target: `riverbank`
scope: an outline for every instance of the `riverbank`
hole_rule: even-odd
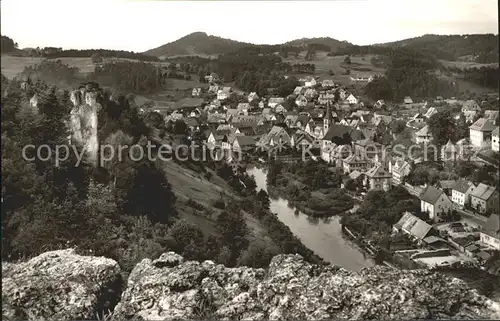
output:
[[[293,207],[284,197],[270,198],[270,210],[279,221],[283,224],[309,249],[326,261],[330,263],[350,270],[357,271],[374,265],[373,260],[362,252],[356,245],[348,239],[342,236],[340,221],[340,216],[323,217],[321,218],[308,215]],[[248,168],[247,173],[255,178],[258,190],[268,191],[267,178],[266,172],[261,166]]]

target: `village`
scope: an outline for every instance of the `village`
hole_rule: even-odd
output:
[[[428,213],[428,219],[424,220],[409,212],[404,212],[399,222],[393,226],[393,233],[405,235],[411,241],[412,247],[395,251],[396,255],[421,267],[442,267],[458,265],[480,265],[489,261],[500,249],[500,222],[498,208],[498,185],[472,181],[468,178],[450,174],[448,179],[439,178],[423,184],[412,184],[408,178],[419,174],[418,165],[433,164],[448,168],[456,166],[458,162],[473,164],[477,167],[493,169],[493,182],[498,183],[498,161],[499,143],[498,110],[483,109],[480,101],[438,97],[431,101],[416,101],[406,96],[402,102],[388,105],[382,100],[367,104],[365,98],[348,89],[373,80],[372,76],[352,76],[348,85],[334,83],[333,80],[310,76],[300,77],[298,86],[286,97],[260,97],[254,92],[246,93],[223,84],[217,75],[213,73],[205,77],[206,84],[185,92],[187,96],[176,103],[177,108],[151,107],[152,111],[162,114],[167,126],[173,126],[180,121],[184,123],[190,136],[200,136],[207,147],[226,156],[224,160],[236,171],[255,161],[264,163],[271,159],[286,162],[305,161],[304,157],[326,163],[334,170],[340,170],[343,174],[342,189],[348,189],[351,196],[359,200],[371,190],[387,191],[399,184],[420,199],[421,211]],[[428,124],[432,115],[451,109],[455,122],[466,120],[467,135],[454,142],[434,146],[432,133]],[[407,153],[410,146],[416,147],[425,153]],[[429,158],[427,147],[439,148]],[[404,152],[396,152],[396,142],[402,144]],[[399,139],[403,134],[407,140]]]

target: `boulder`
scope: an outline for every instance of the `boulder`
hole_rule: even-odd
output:
[[[24,263],[2,263],[2,313],[3,319],[10,320],[73,320],[96,319],[96,315],[108,309],[113,310],[116,300],[120,298],[121,280],[119,264],[114,260],[102,257],[83,256],[76,254],[73,249],[46,252]]]
[[[270,319],[276,320],[293,319],[317,320],[322,319],[456,319],[499,318],[499,304],[479,295],[476,291],[471,289],[461,280],[426,270],[403,271],[382,267],[365,269],[358,273],[330,265],[320,266],[308,264],[300,255],[279,255],[274,258],[267,270],[244,267],[230,268],[207,261],[201,263],[192,261],[186,262],[177,254],[169,251],[156,260],[145,259],[134,268],[128,279],[128,285],[114,311],[113,320],[133,319],[138,320],[210,319],[240,319],[247,320]]]

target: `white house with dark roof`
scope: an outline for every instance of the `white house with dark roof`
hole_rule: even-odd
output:
[[[451,208],[452,204],[450,200],[446,194],[441,190],[433,186],[427,186],[422,192],[419,198],[421,202],[421,212],[428,212],[430,220],[436,220],[440,214],[448,212]]]
[[[466,203],[467,204],[470,203],[470,195],[472,192],[476,187],[473,183],[466,180],[460,180],[456,182],[452,188],[452,202],[460,207],[464,207]]]
[[[350,94],[346,99],[347,102],[352,105],[354,104],[358,104],[359,100],[352,94]]]
[[[269,98],[268,105],[268,107],[273,108],[274,108],[279,104],[283,104],[285,101],[285,99],[281,97],[271,97],[273,98]]]
[[[395,160],[394,163],[391,160],[389,163],[389,170],[392,174],[392,179],[393,183],[397,185],[402,184],[405,178],[406,177],[410,174],[411,170],[411,164],[406,161],[402,159],[398,159],[400,160]]]
[[[491,144],[491,149],[496,152],[499,152],[499,127],[497,126],[493,131],[491,135],[492,135]]]
[[[500,251],[500,217],[498,213],[493,213],[488,219],[483,226],[480,232],[480,241],[485,244],[495,249]]]
[[[381,165],[377,165],[368,170],[365,174],[365,186],[369,187],[369,190],[382,190],[387,191],[390,189],[392,176],[387,167]]]
[[[427,125],[425,126],[415,133],[415,140],[417,144],[425,143],[429,143],[432,139],[432,134],[430,131],[428,126]]]
[[[407,96],[406,96],[403,101],[405,104],[413,104],[413,101],[411,97]]]
[[[217,99],[221,100],[225,100],[229,98],[231,94],[231,87],[223,87],[222,89],[218,90],[217,95]]]
[[[486,212],[495,206],[499,206],[494,203],[499,201],[494,197],[499,195],[495,188],[491,186],[481,183],[470,193],[471,203],[471,207],[476,210],[482,213]]]
[[[472,146],[480,148],[485,146],[485,144],[491,145],[491,139],[492,133],[495,128],[493,122],[488,119],[484,118],[480,118],[473,124],[469,127],[470,131],[470,140]]]
[[[333,80],[329,79],[326,79],[322,81],[322,87],[325,88],[332,88],[334,87],[334,83]]]
[[[251,92],[248,96],[247,98],[248,102],[252,102],[254,100],[259,99],[259,97],[256,92]]]
[[[481,109],[477,102],[473,100],[466,100],[462,106],[461,112],[465,114],[472,111],[477,112],[481,111]]]

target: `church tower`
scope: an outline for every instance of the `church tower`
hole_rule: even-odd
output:
[[[327,105],[326,114],[324,115],[323,122],[323,132],[325,135],[331,125],[332,123],[332,114],[330,106],[331,106],[331,102],[329,101],[327,101]]]

